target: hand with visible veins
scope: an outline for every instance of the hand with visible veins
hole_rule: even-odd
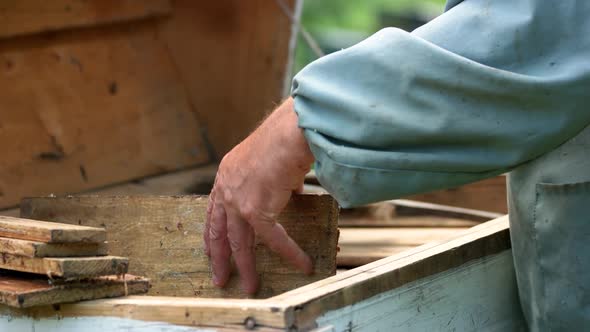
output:
[[[271,249],[304,273],[311,274],[314,269],[311,260],[288,235],[276,219],[288,202],[292,194],[302,189],[304,178],[314,159],[302,131],[297,124],[297,116],[293,109],[293,101],[290,97],[280,106],[250,135],[227,154],[220,163],[214,186],[210,195],[204,237],[205,251],[210,258],[213,272],[213,283],[219,287],[224,287],[230,277],[231,265],[230,259],[232,255],[240,275],[243,289],[247,294],[254,294],[258,288],[258,276],[256,270],[254,246],[255,234]]]

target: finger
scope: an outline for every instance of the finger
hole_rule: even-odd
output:
[[[214,204],[215,204],[215,189],[213,189],[210,194],[209,197],[206,215],[205,225],[203,233],[203,242],[205,254],[210,257],[210,236],[209,238],[210,228],[211,216]]]
[[[240,275],[243,290],[248,294],[255,294],[258,288],[258,276],[256,270],[256,262],[254,246],[255,240],[254,232],[250,224],[249,224],[239,216],[239,214],[232,210],[227,210],[228,232],[228,237],[233,258]]]
[[[302,194],[304,192],[305,188],[304,189],[304,184],[302,183],[294,192],[297,194]]]
[[[309,257],[286,232],[284,228],[278,222],[258,221],[254,223],[253,227],[256,233],[271,250],[277,253],[291,264],[301,271],[307,274],[311,274],[313,271],[313,263]]]
[[[229,278],[231,269],[230,260],[231,252],[227,236],[227,219],[223,204],[216,203],[213,207],[211,215],[211,221],[209,231],[209,238],[212,270],[213,274],[213,283],[219,287],[223,287],[227,282]]]

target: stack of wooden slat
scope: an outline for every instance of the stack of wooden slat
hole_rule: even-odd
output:
[[[128,268],[128,258],[107,255],[106,230],[98,228],[0,216],[0,302],[15,307],[26,307],[108,297],[120,296],[147,292],[149,284],[147,279],[126,275]]]

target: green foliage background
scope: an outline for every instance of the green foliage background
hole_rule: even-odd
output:
[[[383,19],[383,15],[410,16],[418,16],[428,20],[443,12],[445,0],[325,0],[304,0],[304,6],[302,16],[302,24],[312,35],[316,37],[322,46],[324,41],[322,36],[334,31],[346,31],[350,35],[360,38],[365,37],[388,25]],[[301,37],[299,38],[296,52],[295,73],[316,58]]]

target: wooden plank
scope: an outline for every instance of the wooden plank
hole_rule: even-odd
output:
[[[271,298],[286,305],[287,316],[292,315],[292,319],[287,326],[294,326],[301,329],[305,329],[315,326],[317,317],[324,313],[363,301],[388,290],[400,287],[416,280],[458,267],[470,261],[510,249],[510,242],[507,217],[503,217],[475,227],[454,239],[447,242],[428,244],[398,254],[348,271],[337,275]]]
[[[405,198],[411,200],[420,201],[444,205],[453,206],[471,209],[500,213],[504,214],[508,213],[506,190],[506,176],[502,175],[465,185],[460,187],[436,191],[428,193],[413,195]]]
[[[129,326],[138,326],[138,331],[143,331],[145,327],[151,326],[150,322],[157,322],[158,332],[172,331],[180,325],[183,329],[178,330],[184,332],[193,328],[203,327],[204,331],[227,331],[246,330],[246,322],[249,318],[256,323],[256,331],[282,331],[286,330],[284,312],[276,304],[266,300],[202,298],[191,298],[155,296],[130,296],[122,298],[87,301],[71,304],[63,304],[58,307],[49,306],[28,308],[24,310],[11,308],[0,305],[0,328],[7,326],[15,327],[6,321],[8,317],[11,322],[20,321],[23,325],[29,320],[44,321],[52,321],[58,331],[62,331],[61,327],[73,326],[73,331],[78,331],[80,326],[84,330],[89,326],[76,324],[72,321],[80,321],[101,326],[100,322],[116,320],[108,331],[117,331],[113,328],[120,328],[124,331],[128,331]],[[60,321],[55,321],[58,316]]]
[[[418,227],[405,227],[401,228],[389,227],[359,227],[347,228],[340,228],[339,247],[339,251],[337,255],[337,265],[340,267],[357,267],[427,243],[444,241],[456,236],[469,228],[458,228],[434,227],[430,228]]]
[[[141,1],[127,0],[88,0],[84,1],[66,0],[54,0],[50,1],[38,0],[19,0],[17,1],[1,1],[0,6],[0,38],[12,37],[21,35],[60,30],[69,28],[94,26],[166,15],[172,11],[168,0],[145,0]]]
[[[147,21],[109,27],[62,31],[54,35],[42,35],[6,40],[0,43],[0,107],[3,111],[0,121],[0,141],[9,143],[0,144],[0,207],[15,206],[22,197],[29,196],[78,192],[106,185],[201,164],[209,161],[209,154],[201,138],[200,127],[165,45],[158,38],[153,21]]]
[[[5,331],[25,331],[62,332],[66,331],[71,332],[79,331],[90,332],[162,332],[224,332],[235,331],[235,329],[231,329],[204,327],[180,326],[169,323],[155,322],[148,322],[124,318],[100,317],[73,317],[59,318],[48,317],[37,320],[27,317],[16,317],[13,319],[7,315],[0,318],[0,330]],[[265,332],[270,330],[257,328],[256,331]]]
[[[103,243],[106,239],[106,231],[102,228],[75,225],[19,218],[4,216],[0,216],[0,236],[4,237],[35,241],[50,243]]]
[[[65,257],[88,256],[105,256],[108,252],[108,248],[106,243],[48,243],[8,238],[0,238],[0,252],[15,255],[29,257]]]
[[[112,276],[101,277],[82,281],[78,280],[70,282],[58,284],[50,284],[46,278],[42,278],[38,276],[21,274],[0,274],[0,302],[9,306],[19,308],[81,301],[86,300],[124,296],[130,294],[137,294],[146,293],[149,288],[149,280],[131,275],[126,275],[122,277]]]
[[[80,196],[76,197],[53,197],[24,199],[21,206],[23,216],[32,217],[67,223],[106,227],[110,252],[115,255],[124,255],[130,258],[130,273],[145,276],[152,280],[151,295],[164,295],[210,297],[243,297],[237,278],[232,278],[226,290],[215,289],[210,280],[210,269],[208,257],[203,252],[202,235],[206,213],[207,197],[191,196],[118,196],[114,197]],[[261,282],[258,297],[266,297],[289,290],[334,274],[338,233],[337,228],[337,205],[331,197],[326,195],[295,195],[278,219],[292,237],[311,257],[315,264],[315,273],[311,276],[306,276],[295,270],[264,246],[256,244],[257,266]]]
[[[128,259],[124,257],[108,256],[86,257],[66,257],[56,258],[52,257],[42,258],[20,256],[1,252],[0,269],[4,269],[44,275],[52,277],[67,278],[83,278],[110,275],[121,275],[127,273],[129,263]]]
[[[329,327],[334,331],[348,331],[350,326],[359,331],[390,331],[394,332],[411,331],[523,331],[527,330],[520,306],[511,250],[507,250],[498,254],[484,257],[459,267],[433,275],[385,292],[373,297],[333,311],[326,312],[317,318],[316,323],[319,329]]]
[[[283,97],[283,88],[289,56],[289,43],[293,32],[289,19],[285,16],[276,2],[267,0],[227,0],[209,1],[173,0],[173,17],[162,22],[160,32],[166,42],[188,92],[193,106],[207,132],[210,143],[218,159],[249,134],[265,116]],[[283,0],[292,9],[297,0]],[[186,42],[193,40],[199,42]]]

